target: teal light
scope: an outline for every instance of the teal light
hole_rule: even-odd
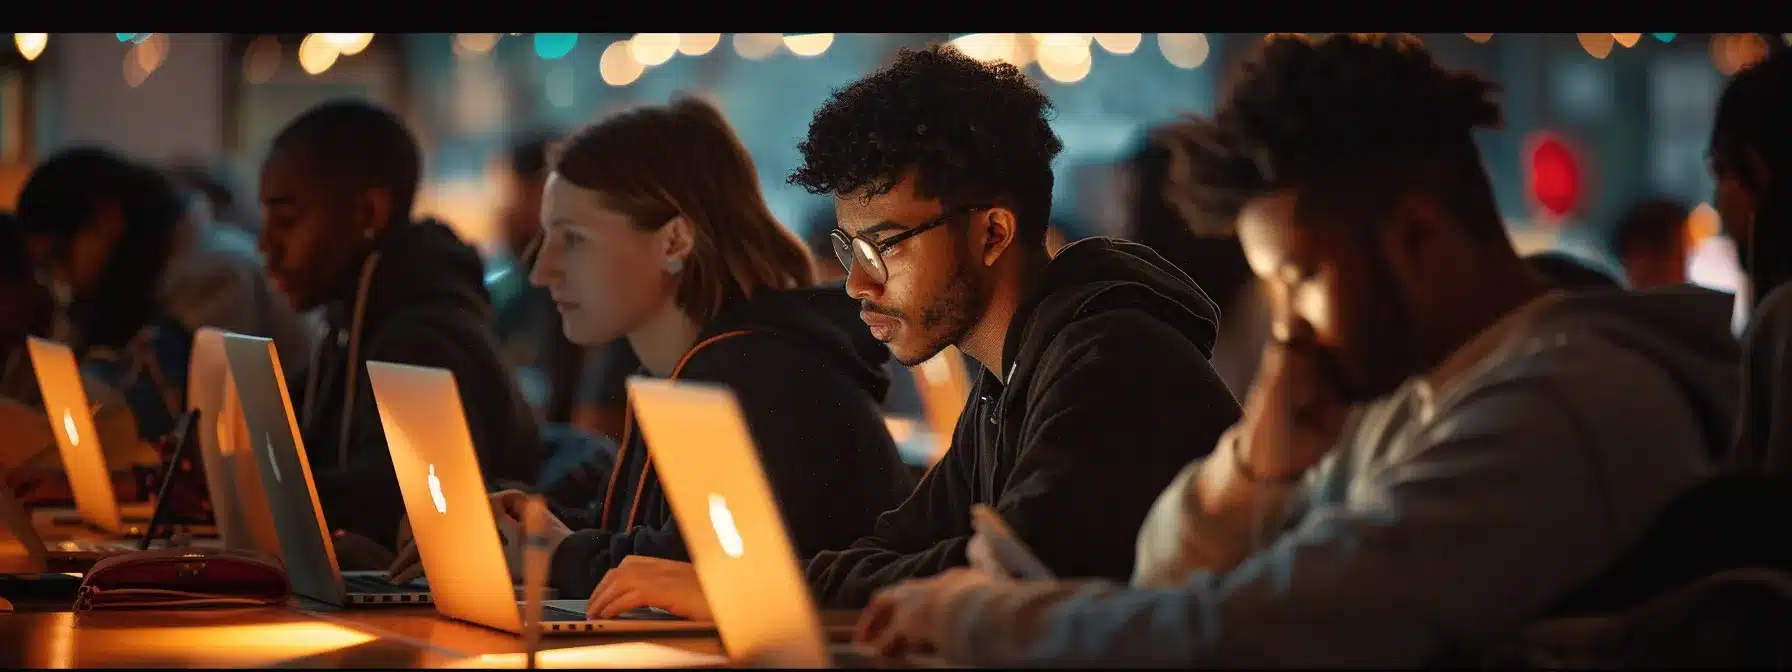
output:
[[[147,40],[153,33],[136,33],[130,38],[132,43],[140,44]]]
[[[1671,42],[1677,35],[1677,33],[1652,33],[1651,35],[1662,42]]]
[[[116,39],[122,43],[132,40],[136,33],[115,33]]]
[[[541,59],[552,60],[562,58],[571,52],[578,42],[578,33],[536,33],[533,37],[534,50]]]

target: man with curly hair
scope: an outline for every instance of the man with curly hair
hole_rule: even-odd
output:
[[[1013,581],[975,570],[957,570],[880,592],[862,619],[860,641],[888,652],[932,648],[954,662],[1002,666],[1413,667],[1499,644],[1618,560],[1669,501],[1712,475],[1711,453],[1727,436],[1736,381],[1723,313],[1677,292],[1559,294],[1527,268],[1505,235],[1472,132],[1500,122],[1492,85],[1472,74],[1442,69],[1412,37],[1335,35],[1321,39],[1277,38],[1248,58],[1221,97],[1213,122],[1187,123],[1171,189],[1198,231],[1237,234],[1272,299],[1272,335],[1240,421],[1206,459],[1190,465],[1159,500],[1138,539],[1138,570],[1128,587],[1105,581]]]
[[[849,272],[845,291],[861,303],[861,318],[903,365],[918,365],[953,344],[983,366],[946,455],[926,475],[912,496],[848,547],[806,559],[806,575],[820,604],[831,608],[861,608],[877,588],[966,564],[968,556],[990,560],[989,548],[972,546],[971,506],[990,505],[1055,575],[1123,580],[1132,573],[1135,536],[1157,493],[1186,462],[1205,454],[1240,414],[1237,402],[1207,361],[1217,332],[1218,309],[1189,277],[1145,246],[1101,237],[1077,241],[1048,256],[1046,243],[1053,183],[1052,162],[1063,146],[1047,122],[1051,102],[1015,66],[980,63],[947,46],[902,51],[891,65],[837,91],[816,115],[801,148],[805,161],[789,181],[835,200],[837,219],[831,246]],[[650,605],[701,617],[707,613],[689,564],[640,563],[608,575],[618,601],[599,613]]]

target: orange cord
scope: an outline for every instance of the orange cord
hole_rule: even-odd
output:
[[[604,496],[599,518],[599,524],[607,520],[615,491],[630,445],[633,421],[632,403],[626,407],[624,422],[616,460]],[[721,333],[701,341],[684,354],[667,379],[675,381],[692,357],[702,349],[716,342],[729,338],[748,334],[751,331],[740,330]],[[634,526],[640,504],[652,467],[651,460],[644,467],[638,482],[625,524],[618,532],[626,531]]]

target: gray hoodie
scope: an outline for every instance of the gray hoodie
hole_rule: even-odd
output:
[[[1101,583],[998,583],[969,588],[947,598],[935,637],[944,655],[956,661],[986,664],[1173,666],[1413,666],[1499,643],[1621,555],[1665,504],[1712,473],[1713,452],[1727,446],[1738,383],[1735,342],[1727,330],[1727,303],[1697,289],[1547,295],[1504,317],[1437,367],[1356,413],[1339,446],[1294,486],[1265,492],[1253,521],[1204,518],[1193,504],[1200,462],[1190,466],[1165,492],[1141,532],[1133,587]],[[1230,432],[1209,460],[1232,459]]]
[[[296,312],[268,279],[254,237],[239,229],[213,223],[206,208],[193,206],[180,223],[162,279],[161,295],[169,313],[191,331],[206,326],[272,339],[276,343],[286,376],[302,375],[322,330],[321,324]]]

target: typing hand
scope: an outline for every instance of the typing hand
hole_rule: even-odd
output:
[[[520,584],[524,578],[527,544],[522,512],[524,497],[517,497],[514,507],[506,508],[507,501],[501,502],[495,494],[493,500],[493,513],[498,526],[505,557],[513,580]],[[552,513],[544,513],[541,534],[545,537],[546,545],[544,552],[551,558],[559,546],[573,532]]]
[[[1320,461],[1335,445],[1349,411],[1349,405],[1324,373],[1319,352],[1297,333],[1285,341],[1272,340],[1266,344],[1259,370],[1248,394],[1244,410],[1245,443],[1238,457],[1257,478],[1278,481],[1295,479]]]
[[[422,577],[424,574],[416,546],[407,517],[401,519],[397,536],[398,549],[395,558],[387,570],[388,581],[394,585],[403,585]]]
[[[393,561],[393,553],[375,542],[361,535],[345,530],[335,530],[333,537],[333,544],[339,566],[343,571],[363,571],[376,569],[383,565],[390,565]]]
[[[628,556],[616,567],[609,570],[588,600],[588,617],[593,619],[614,618],[626,611],[642,607],[656,607],[679,617],[696,621],[714,620],[693,565],[688,563],[644,556]]]
[[[946,624],[947,609],[954,599],[971,589],[1000,581],[998,577],[987,572],[968,568],[956,568],[930,578],[907,581],[877,592],[861,615],[854,636],[854,643],[868,648],[877,655],[888,658],[936,653]]]
[[[966,550],[967,559],[973,569],[999,576],[1009,576],[1013,574],[999,560],[992,547],[988,536],[979,530],[971,539]]]

